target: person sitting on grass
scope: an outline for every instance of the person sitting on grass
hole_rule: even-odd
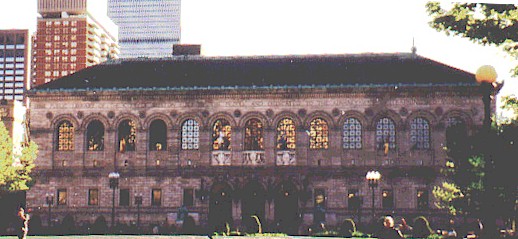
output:
[[[401,232],[402,231],[400,231],[394,227],[394,219],[390,216],[386,216],[383,221],[383,225],[384,227],[379,233],[378,238],[381,239],[402,239],[404,238]]]

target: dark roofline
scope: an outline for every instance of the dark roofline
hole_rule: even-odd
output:
[[[477,85],[473,74],[412,53],[364,53],[358,54],[296,55],[240,56],[177,56],[162,58],[139,58],[117,59],[110,60],[102,64],[84,69],[73,74],[34,88],[31,92],[80,91],[97,90],[107,90],[111,91],[126,90],[164,90],[239,89],[283,88],[362,87],[399,86],[468,86]]]

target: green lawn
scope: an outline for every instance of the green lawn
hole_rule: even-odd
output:
[[[207,239],[210,237],[204,236],[199,236],[181,235],[169,236],[147,235],[136,236],[130,235],[91,235],[89,236],[28,236],[27,239],[35,239],[39,238],[46,239],[56,238],[63,239],[98,239],[96,238],[103,239],[145,239],[149,238],[166,239]],[[275,238],[298,239],[314,239],[319,238],[324,239],[332,239],[330,238],[340,239],[337,237],[320,237],[298,236],[287,236],[285,237],[275,237]],[[213,238],[222,239],[228,239],[232,238],[237,239],[241,239],[254,238],[252,237],[239,236],[233,237],[227,237],[219,236]],[[1,239],[17,239],[17,236],[0,236]],[[350,239],[376,239],[374,238],[347,238]],[[270,237],[255,237],[258,238],[272,238]]]

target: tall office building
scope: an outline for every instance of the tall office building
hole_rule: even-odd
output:
[[[121,49],[121,57],[129,58],[140,57],[162,57],[171,56],[173,44],[179,43],[181,34],[180,27],[180,12],[181,0],[108,0],[108,15],[119,27],[119,42]]]
[[[38,13],[42,16],[38,19],[37,26],[37,32],[35,42],[35,77],[33,81],[34,86],[46,83],[58,78],[71,74],[81,69],[98,64],[105,61],[109,58],[117,58],[119,53],[118,40],[118,28],[106,14],[107,8],[107,0],[38,0]]]
[[[28,30],[22,30],[0,30],[0,98],[7,100],[16,100],[23,101],[24,97],[24,90],[28,87],[29,71],[29,64],[30,60],[29,53],[29,35]]]

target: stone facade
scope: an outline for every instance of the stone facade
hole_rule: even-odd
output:
[[[314,196],[317,191],[325,195],[326,223],[333,226],[348,218],[368,222],[372,216],[371,191],[365,179],[366,171],[377,170],[383,175],[380,184],[374,191],[375,215],[389,214],[408,217],[423,215],[433,218],[446,214],[434,207],[432,188],[443,181],[439,172],[447,157],[444,150],[446,129],[449,117],[460,117],[466,124],[470,135],[481,125],[483,116],[480,95],[476,86],[378,86],[380,87],[290,88],[195,90],[134,90],[71,92],[35,92],[30,95],[31,138],[39,145],[36,183],[27,194],[27,206],[35,209],[34,214],[40,215],[45,225],[48,214],[44,195],[66,189],[66,205],[53,205],[52,217],[60,221],[68,214],[73,215],[76,223],[91,222],[102,215],[109,221],[112,207],[112,191],[109,187],[108,173],[114,171],[121,173],[119,188],[129,190],[129,206],[119,206],[120,191],[115,192],[116,220],[123,223],[136,222],[138,213],[143,225],[158,223],[175,224],[178,209],[184,202],[184,189],[194,189],[193,205],[188,206],[189,213],[200,226],[214,225],[218,219],[226,221],[225,216],[211,216],[211,210],[225,211],[229,209],[215,209],[214,202],[230,204],[232,227],[245,227],[242,212],[246,203],[247,210],[259,211],[264,225],[274,225],[283,218],[275,213],[292,210],[297,212],[296,230],[303,231],[313,223]],[[385,152],[376,148],[376,124],[385,116],[395,121],[396,147]],[[293,119],[296,129],[296,149],[282,151],[276,149],[276,127],[282,118]],[[232,128],[231,151],[212,151],[212,137],[213,123],[218,119],[226,119]],[[430,130],[430,148],[422,150],[414,149],[410,142],[411,121],[419,116],[429,121]],[[263,138],[264,150],[250,151],[244,149],[245,125],[249,119],[258,119],[264,126]],[[343,147],[344,121],[350,117],[358,119],[362,127],[362,149],[348,150]],[[327,149],[309,149],[310,122],[317,117],[328,122],[329,136]],[[128,118],[136,123],[136,150],[120,152],[117,137],[119,123]],[[199,150],[186,150],[181,147],[181,127],[188,118],[199,122]],[[159,118],[166,124],[167,134],[166,150],[154,151],[149,148],[150,123]],[[104,129],[104,151],[88,151],[86,139],[87,125],[94,120],[102,122]],[[65,119],[73,125],[73,150],[63,151],[56,150],[58,126]],[[280,193],[295,193],[296,206],[291,209],[276,208]],[[417,190],[427,191],[428,208],[418,208]],[[347,200],[352,189],[362,202],[360,209],[354,209]],[[100,195],[98,205],[89,205],[88,189],[97,189]],[[393,194],[393,207],[383,207],[383,189]],[[161,189],[160,206],[152,205],[152,189]],[[142,206],[137,210],[134,194],[143,194]],[[250,204],[247,192],[263,194]]]

